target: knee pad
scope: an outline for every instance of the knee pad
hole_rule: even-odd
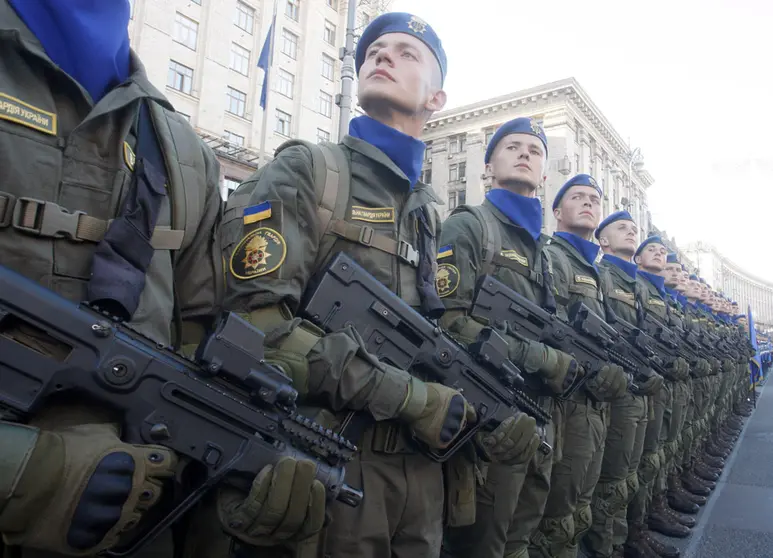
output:
[[[565,547],[570,544],[575,530],[574,517],[572,514],[558,518],[543,518],[538,528],[531,536],[531,545],[538,550],[539,554],[545,558],[554,558],[564,552]]]
[[[577,508],[574,514],[574,532],[571,540],[571,544],[576,546],[591,526],[593,517],[590,505],[584,505]]]
[[[673,460],[676,455],[676,453],[678,446],[678,442],[675,440],[664,443],[664,449],[663,447],[664,463],[662,464],[670,464]]]
[[[643,454],[640,463],[639,468],[637,472],[639,480],[639,484],[641,488],[648,486],[655,478],[660,467],[660,462],[658,454],[659,453],[653,452]]]
[[[638,472],[635,472],[628,475],[625,480],[627,489],[627,493],[626,506],[629,505],[640,488],[639,477]]]

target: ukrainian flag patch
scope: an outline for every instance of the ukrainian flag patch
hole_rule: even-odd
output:
[[[440,259],[452,256],[453,254],[453,246],[451,245],[447,245],[442,247],[441,247],[438,252],[437,259]]]
[[[271,205],[270,201],[265,201],[263,203],[245,208],[243,212],[243,223],[246,225],[255,223],[267,219],[271,217]]]

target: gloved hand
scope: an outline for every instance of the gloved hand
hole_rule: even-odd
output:
[[[664,382],[664,378],[653,370],[650,375],[646,380],[637,382],[638,388],[637,395],[653,395],[659,392],[662,387]]]
[[[516,415],[505,419],[493,432],[487,433],[478,432],[476,439],[479,446],[489,461],[509,465],[514,465],[526,463],[534,456],[541,442],[534,418],[521,412]]]
[[[266,362],[281,369],[283,373],[292,380],[292,386],[298,393],[300,397],[304,397],[309,391],[309,363],[306,356],[293,352],[285,350],[270,348],[264,348],[264,357]]]
[[[607,401],[621,397],[626,393],[628,386],[628,377],[621,366],[613,364],[606,364],[600,370],[596,376],[588,380],[585,385],[587,390],[600,401]]]
[[[449,446],[464,430],[468,422],[475,422],[476,414],[472,407],[458,391],[452,389],[436,383],[426,383],[412,376],[409,383],[407,394],[397,418],[409,424],[415,436],[433,448],[438,449],[443,449]]]
[[[315,548],[318,542],[318,536],[324,525],[325,515],[325,489],[322,483],[315,479],[315,463],[283,456],[274,466],[265,466],[254,479],[250,491],[246,496],[235,488],[225,487],[219,489],[217,503],[220,520],[224,530],[244,543],[255,546],[274,546],[291,543]]]
[[[689,365],[682,357],[675,357],[666,365],[666,377],[672,381],[678,381],[684,379],[685,370],[688,375],[689,373]]]
[[[732,360],[728,358],[724,358],[722,362],[722,371],[726,373],[730,373],[730,372],[734,371],[734,364]]]
[[[523,368],[527,373],[540,375],[547,386],[556,394],[561,394],[567,391],[577,379],[581,370],[576,361],[572,356],[538,342],[525,340],[514,337],[508,335],[509,357],[514,364]]]
[[[120,536],[137,525],[143,514],[161,498],[163,480],[173,476],[177,461],[175,454],[164,447],[125,444],[119,439],[117,426],[110,424],[85,424],[53,430],[44,430],[16,424],[2,423],[0,434],[3,443],[13,443],[17,436],[37,435],[34,448],[13,491],[13,496],[0,515],[0,529],[7,545],[16,545],[74,556],[92,556],[117,544]]]
[[[709,362],[705,359],[702,358],[697,360],[695,365],[692,368],[693,375],[696,377],[704,377],[710,375],[711,371],[711,366]]]

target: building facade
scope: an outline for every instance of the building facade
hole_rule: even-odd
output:
[[[755,324],[768,329],[773,328],[773,283],[766,281],[747,272],[718,252],[713,246],[699,242],[688,245],[684,250],[696,265],[696,273],[703,277],[713,289],[723,293],[739,303],[741,311],[745,313],[750,305],[754,316]]]
[[[548,139],[549,160],[546,184],[537,193],[543,204],[545,232],[552,233],[555,228],[555,220],[550,210],[555,194],[568,178],[579,173],[588,173],[595,177],[603,190],[603,215],[626,208],[639,223],[641,240],[647,236],[650,226],[646,191],[654,180],[642,166],[640,150],[631,150],[574,78],[570,78],[530,89],[437,113],[425,127],[423,138],[428,145],[425,157],[423,177],[447,204],[440,211],[446,216],[456,206],[465,203],[480,204],[491,184],[483,160],[487,144],[499,126],[516,117],[530,117],[540,122]]]
[[[132,47],[143,60],[150,80],[191,123],[202,138],[214,151],[221,163],[221,185],[224,196],[257,168],[263,129],[263,112],[260,103],[264,72],[257,63],[271,24],[275,0],[130,0],[132,11],[129,32]],[[272,154],[278,145],[290,138],[337,141],[339,112],[335,97],[340,91],[341,51],[345,38],[348,1],[344,0],[276,0],[277,12],[273,61],[267,107],[266,154]],[[377,15],[389,8],[386,0],[358,0],[357,34]]]

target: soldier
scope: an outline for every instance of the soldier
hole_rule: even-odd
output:
[[[689,366],[683,359],[677,358],[667,363],[664,387],[650,400],[653,407],[645,436],[644,448],[640,468],[640,487],[628,511],[629,520],[633,523],[642,522],[649,507],[648,525],[650,529],[669,536],[686,537],[691,532],[669,508],[666,498],[666,473],[675,452],[675,440],[669,440],[668,436],[672,413],[673,384],[689,375]],[[633,256],[638,267],[637,280],[642,292],[642,311],[650,313],[662,323],[667,323],[668,318],[664,278],[656,274],[663,271],[666,261],[666,247],[658,236],[651,236],[640,245]],[[697,505],[686,506],[686,501],[679,511],[694,513],[698,510]]]
[[[621,367],[606,363],[596,376],[589,379],[584,386],[560,404],[562,423],[556,427],[562,430],[563,444],[561,461],[554,464],[551,476],[550,491],[542,521],[532,538],[532,551],[536,556],[553,557],[576,557],[579,542],[592,524],[591,499],[600,474],[608,413],[608,401],[623,396],[627,390],[628,380]],[[546,248],[552,264],[559,315],[565,316],[567,306],[580,300],[602,317],[607,315],[600,282],[600,274],[596,263],[599,247],[590,240],[599,222],[601,213],[601,190],[592,176],[581,174],[574,177],[562,186],[553,202],[553,211],[557,221],[557,231]]]
[[[98,304],[163,346],[195,347],[218,313],[223,289],[221,256],[216,232],[222,214],[218,162],[192,129],[148,79],[143,66],[128,44],[129,3],[124,1],[78,3],[52,1],[0,0],[3,57],[0,103],[0,262],[72,301]],[[82,401],[70,400],[45,408],[26,424],[0,422],[4,464],[0,482],[5,488],[0,497],[0,526],[7,552],[17,557],[93,556],[139,535],[132,527],[169,492],[168,485],[182,467],[176,455],[160,446],[126,444],[120,440],[120,417]],[[280,523],[282,539],[314,529],[307,512],[320,524],[324,513],[324,500],[308,505],[314,482],[307,474],[294,481],[295,468],[313,471],[314,464],[289,461],[263,471],[255,483],[255,491],[248,496],[227,491],[229,503],[259,510],[267,498],[277,506],[274,517],[260,519],[253,528],[264,528],[260,544],[272,544],[274,526]],[[170,529],[137,556],[226,556],[233,541],[223,533],[211,504],[193,516],[174,544]],[[48,340],[15,328],[2,334],[55,358]],[[290,491],[299,496],[294,515],[286,515]]]
[[[625,510],[639,488],[639,467],[648,420],[648,398],[660,390],[664,379],[653,370],[651,377],[645,382],[638,382],[639,388],[635,394],[629,391],[621,397],[611,401],[609,427],[604,449],[601,473],[593,497],[593,525],[585,538],[585,554],[594,557],[622,556],[624,543],[629,536],[629,528]],[[595,233],[604,255],[599,265],[606,273],[605,291],[608,304],[615,315],[633,324],[637,324],[637,302],[642,296],[637,290],[636,267],[631,261],[637,246],[638,227],[628,211],[618,211],[608,216],[599,226]],[[630,525],[629,554],[634,553],[638,556],[648,556],[648,541],[658,544],[640,521]]]
[[[442,88],[447,69],[446,56],[438,36],[426,22],[408,13],[387,13],[375,19],[365,30],[357,45],[358,99],[366,114],[351,121],[349,132],[338,144],[313,145],[294,141],[281,146],[272,162],[240,186],[227,203],[223,229],[224,258],[228,263],[226,306],[239,312],[267,334],[267,360],[284,368],[322,423],[356,441],[360,448],[359,456],[347,467],[347,482],[368,493],[359,509],[335,503],[324,552],[333,557],[438,557],[441,548],[445,489],[441,465],[419,452],[411,441],[414,436],[436,450],[448,447],[475,417],[474,411],[458,391],[420,378],[378,360],[366,352],[361,336],[351,328],[327,334],[295,315],[307,286],[335,253],[345,251],[391,290],[430,318],[438,318],[445,311],[435,289],[438,217],[431,204],[438,201],[431,189],[419,180],[425,145],[418,139],[428,118],[445,105],[446,95]],[[503,447],[521,443],[521,431],[504,425],[483,441],[493,456]],[[330,160],[335,164],[335,175],[331,174]],[[449,502],[450,515],[457,502]]]
[[[492,188],[481,207],[461,206],[444,222],[440,245],[438,277],[446,276],[449,280],[439,285],[438,291],[448,309],[440,323],[462,341],[473,341],[483,326],[466,315],[479,276],[491,274],[533,302],[555,310],[547,259],[543,249],[548,237],[540,233],[542,226],[542,207],[535,190],[546,180],[547,140],[541,127],[530,118],[517,118],[502,125],[488,144],[484,160],[488,174],[492,177]],[[476,490],[475,524],[462,528],[451,528],[447,531],[445,548],[449,555],[456,557],[527,558],[530,537],[540,521],[547,497],[554,455],[545,455],[539,452],[529,464],[480,464],[479,468],[485,470],[485,484]],[[509,338],[511,359],[523,370],[527,393],[538,400],[549,413],[554,409],[553,395],[564,392],[576,378],[577,362],[569,356],[538,343]],[[556,439],[552,423],[547,425],[546,439],[558,454],[561,442]]]

